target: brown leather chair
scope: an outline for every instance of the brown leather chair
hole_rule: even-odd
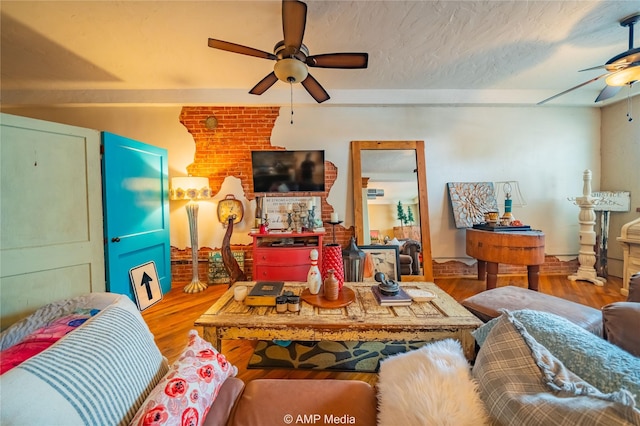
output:
[[[629,293],[626,301],[622,302],[615,302],[602,307],[603,327],[603,337],[612,343],[624,349],[635,356],[640,357],[640,333],[636,327],[640,322],[640,272],[631,277],[629,284]]]
[[[421,251],[421,246],[420,242],[412,239],[404,239],[400,240],[403,244],[400,250],[400,257],[407,257],[411,259],[411,262],[406,262],[407,266],[405,267],[403,265],[403,261],[404,260],[400,259],[401,268],[407,268],[401,271],[401,275],[420,275],[420,262],[419,255]]]

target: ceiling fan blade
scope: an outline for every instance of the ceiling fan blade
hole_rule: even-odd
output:
[[[332,53],[330,54],[325,54],[309,56],[306,60],[307,65],[313,67],[327,68],[358,69],[367,68],[368,64],[368,53]]]
[[[600,93],[596,99],[595,102],[603,101],[612,97],[616,95],[622,88],[622,86],[611,86],[607,85]]]
[[[251,94],[258,95],[262,94],[274,84],[279,81],[274,72],[272,72],[269,74],[253,87],[249,92]]]
[[[212,48],[218,49],[234,53],[242,54],[255,57],[267,59],[276,60],[277,58],[274,54],[266,52],[256,49],[225,41],[209,38],[208,41],[208,46]]]
[[[295,47],[296,51],[299,50],[302,44],[306,25],[307,5],[301,1],[295,0],[283,0],[282,5],[282,15],[283,27],[284,45],[288,47]]]
[[[311,96],[319,103],[321,103],[331,98],[325,90],[311,74],[308,74],[307,78],[301,83]]]
[[[579,88],[596,81],[601,78],[608,75],[610,73],[606,73],[587,81],[580,84],[576,86],[566,90],[551,97],[537,103],[537,105],[541,105],[549,101],[561,96],[574,90]]]
[[[579,70],[579,72],[589,71],[599,69],[605,69],[605,65],[599,65],[601,66],[596,66],[584,69]]]

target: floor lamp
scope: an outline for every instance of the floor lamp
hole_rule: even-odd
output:
[[[184,292],[189,293],[195,293],[203,291],[207,288],[207,283],[199,281],[198,264],[198,241],[197,218],[199,206],[197,200],[211,199],[211,194],[208,178],[188,176],[189,177],[174,177],[171,181],[170,200],[188,200],[186,208],[189,225],[190,237],[192,253],[192,282],[184,287]]]

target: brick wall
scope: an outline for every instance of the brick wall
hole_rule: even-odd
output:
[[[201,106],[197,107],[183,107],[179,120],[193,137],[196,148],[194,162],[186,168],[188,174],[199,176],[207,176],[214,195],[219,191],[226,176],[233,176],[241,180],[246,197],[250,200],[255,198],[253,190],[251,162],[251,150],[272,150],[285,148],[271,145],[271,136],[280,108],[267,106],[255,107],[212,107]],[[172,281],[181,282],[190,281],[192,273],[191,262],[191,249],[181,250],[171,247]],[[434,276],[441,277],[466,275],[472,276],[477,274],[475,263],[469,266],[461,262],[452,261],[444,263],[433,263]],[[334,209],[326,203],[326,196],[337,178],[337,168],[331,163],[325,160],[325,193],[321,193],[321,217],[324,222],[328,221]],[[575,272],[578,267],[577,261],[562,262],[554,257],[547,257],[540,273],[550,274],[555,273],[568,275]],[[199,249],[199,276],[202,281],[207,281],[208,265],[208,254],[213,248],[204,247]],[[336,242],[345,247],[354,233],[354,227],[348,229],[338,224],[335,228]],[[250,277],[253,263],[251,250],[250,246],[232,246],[232,250],[245,250],[245,273]],[[510,265],[500,265],[499,274],[526,274],[526,267]],[[219,122],[215,129],[208,129],[205,125],[205,119],[210,116],[215,116]],[[327,225],[326,242],[332,242],[333,236],[331,226]],[[291,193],[292,196],[298,195],[303,196],[307,193]]]
[[[198,107],[183,107],[180,116],[180,121],[193,137],[196,147],[194,162],[187,167],[187,174],[208,177],[211,188],[214,194],[219,191],[225,178],[232,175],[240,180],[247,199],[251,200],[255,198],[252,179],[251,151],[286,149],[271,145],[271,135],[275,122],[279,115],[280,107],[212,107]],[[172,279],[176,281],[190,281],[192,272],[191,265],[191,249],[181,250],[171,247]],[[326,198],[337,177],[337,169],[331,162],[325,161],[325,192],[317,195],[321,197],[320,215],[323,221],[327,223],[334,208],[326,203]],[[208,252],[215,248],[199,248],[199,274],[202,281],[206,281],[208,266]],[[353,228],[347,229],[341,226],[335,226],[336,242],[344,246],[354,234]],[[245,250],[245,273],[250,277],[253,263],[251,250],[250,246],[232,246],[232,250]],[[205,125],[205,119],[214,115],[219,123],[215,129],[208,129]],[[292,192],[290,196],[303,196],[309,194]],[[329,242],[334,236],[329,232],[327,236]]]
[[[474,276],[477,276],[477,266],[475,262],[470,265],[457,261],[450,261],[446,262],[440,263],[433,262],[434,277]],[[577,270],[579,266],[577,259],[566,261],[561,261],[553,256],[545,256],[545,262],[540,268],[540,273],[549,275],[553,274],[566,275],[574,274]],[[499,264],[498,274],[527,275],[527,270],[526,266]]]

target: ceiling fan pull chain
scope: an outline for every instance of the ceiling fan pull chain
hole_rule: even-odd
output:
[[[629,83],[628,85],[627,102],[627,117],[629,122],[633,122],[632,111],[631,92],[631,88],[633,83]]]
[[[293,114],[294,116],[293,107],[293,82],[290,81],[290,101],[291,119],[290,124],[293,125]]]

